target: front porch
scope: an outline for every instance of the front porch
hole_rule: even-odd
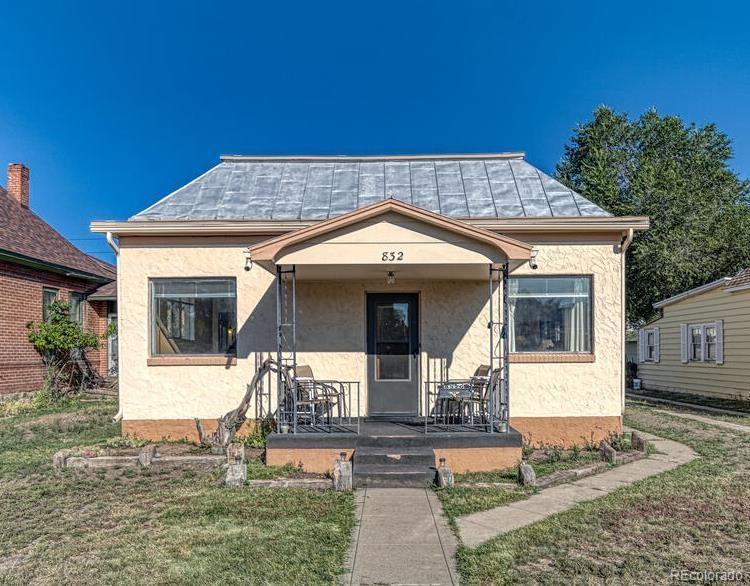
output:
[[[489,434],[471,426],[426,426],[421,422],[399,422],[363,420],[357,422],[357,427],[308,429],[301,427],[299,433],[272,433],[267,438],[266,459],[268,465],[300,464],[307,471],[324,473],[331,470],[334,462],[343,453],[353,461],[355,481],[377,484],[386,480],[390,484],[410,484],[409,480],[422,484],[432,480],[442,457],[455,472],[472,472],[496,470],[515,466],[521,459],[523,437],[510,426],[506,432]]]
[[[410,473],[428,475],[443,457],[456,471],[487,470],[515,464],[520,459],[521,435],[509,428],[508,300],[506,295],[509,273],[532,257],[529,245],[391,200],[249,248],[247,262],[275,274],[276,306],[275,388],[268,395],[276,428],[268,439],[268,463],[301,463],[306,470],[328,471],[342,452],[354,457],[355,475],[364,468],[380,479],[409,469]]]

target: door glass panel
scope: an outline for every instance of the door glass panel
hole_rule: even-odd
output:
[[[389,380],[410,380],[409,304],[404,302],[395,303],[379,303],[376,307],[375,343],[376,347],[376,380],[380,381]]]

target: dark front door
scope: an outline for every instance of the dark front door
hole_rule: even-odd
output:
[[[418,412],[419,366],[418,298],[416,294],[406,293],[388,293],[386,294],[368,294],[367,299],[368,410],[369,416],[416,416]]]

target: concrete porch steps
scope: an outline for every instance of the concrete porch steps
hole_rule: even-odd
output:
[[[373,447],[358,447],[355,452],[355,462],[361,465],[409,465],[430,467],[434,466],[434,453],[433,449],[427,446],[420,446],[416,447],[401,447],[395,448]]]
[[[424,488],[432,484],[436,469],[418,465],[396,464],[383,465],[365,464],[354,464],[353,483],[355,488],[370,487],[395,488],[403,487]]]
[[[354,453],[353,462],[353,482],[355,487],[419,487],[424,488],[433,482],[435,474],[435,457],[433,449],[421,438],[405,436],[371,436],[365,443],[369,445],[358,445]]]

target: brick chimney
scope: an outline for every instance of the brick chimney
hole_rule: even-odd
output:
[[[7,191],[9,195],[16,199],[19,203],[25,207],[29,207],[29,185],[30,171],[28,167],[21,163],[10,163],[8,166],[7,181]]]

